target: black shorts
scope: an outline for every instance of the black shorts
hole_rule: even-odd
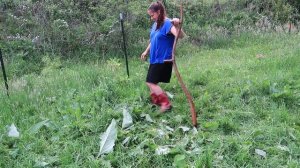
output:
[[[147,78],[146,77],[146,82],[156,84],[160,82],[167,83],[169,83],[171,78],[172,70],[173,63],[171,62],[165,62],[167,63],[154,64],[150,64],[148,71]]]

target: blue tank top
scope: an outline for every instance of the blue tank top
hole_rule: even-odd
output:
[[[152,26],[150,36],[150,44],[151,42],[150,51],[150,64],[164,63],[164,60],[170,60],[172,57],[172,53],[173,45],[175,38],[175,37],[171,32],[172,24],[170,19],[166,19],[163,25],[157,30],[156,31],[156,27],[157,23],[155,22]]]

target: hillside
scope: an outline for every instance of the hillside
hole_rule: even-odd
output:
[[[13,78],[9,80],[10,92],[10,99],[5,95],[4,88],[1,88],[0,99],[1,112],[0,121],[0,167],[186,167],[299,167],[300,139],[300,84],[300,75],[299,34],[289,35],[282,35],[270,34],[261,35],[247,34],[215,45],[214,50],[209,46],[200,48],[190,45],[180,45],[178,49],[178,66],[186,83],[194,98],[198,116],[199,127],[195,130],[191,126],[190,114],[188,104],[175,76],[172,77],[171,83],[162,86],[174,96],[172,100],[174,107],[169,113],[159,114],[158,109],[151,106],[149,101],[147,88],[144,83],[148,63],[139,61],[138,57],[129,59],[131,76],[127,78],[123,59],[114,58],[101,62],[88,63],[54,60],[44,57],[45,66],[40,74],[31,74]],[[117,136],[113,152],[97,157],[99,151],[100,141],[99,137],[107,129],[113,118],[117,121]],[[130,129],[122,130],[123,109],[127,109],[132,116],[134,124]],[[8,137],[8,127],[14,123],[20,134],[19,138]]]

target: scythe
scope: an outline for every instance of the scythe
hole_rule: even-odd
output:
[[[192,97],[184,83],[178,70],[177,64],[176,63],[175,54],[177,42],[178,42],[179,34],[181,32],[183,21],[183,7],[182,0],[181,0],[180,13],[180,24],[178,30],[177,35],[174,41],[172,53],[172,56],[173,68],[175,72],[177,78],[179,82],[181,87],[185,94],[187,99],[190,106],[190,110],[192,119],[192,123],[194,127],[197,127],[197,115],[195,110],[195,106]]]

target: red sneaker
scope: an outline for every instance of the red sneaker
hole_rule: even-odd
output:
[[[166,111],[171,109],[172,107],[172,106],[169,100],[167,95],[165,93],[161,93],[163,94],[158,95],[158,101],[160,105],[160,110],[162,113]]]
[[[151,95],[151,100],[152,104],[159,105],[160,105],[159,100],[157,95],[153,93],[151,93],[150,97]]]

